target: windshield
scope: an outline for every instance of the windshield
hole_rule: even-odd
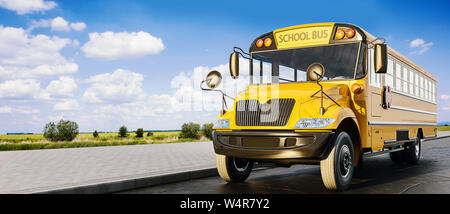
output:
[[[310,64],[317,62],[321,63],[325,67],[325,72],[323,80],[331,80],[354,79],[355,75],[355,69],[360,43],[345,44],[324,46],[304,48],[293,49],[272,51],[252,53],[252,62],[251,67],[253,75],[251,84],[259,84],[285,82],[301,82],[306,81],[306,70]],[[356,78],[360,78],[366,75],[362,67],[363,49],[358,65]]]

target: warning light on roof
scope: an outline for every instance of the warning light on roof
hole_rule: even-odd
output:
[[[272,39],[271,38],[267,38],[264,40],[264,44],[266,47],[270,47],[272,43]]]
[[[353,29],[349,28],[345,31],[345,33],[346,37],[350,39],[354,37],[355,33],[355,31]]]
[[[340,39],[344,38],[345,34],[343,30],[341,29],[340,29],[336,31],[336,36],[335,34],[336,39]]]
[[[261,48],[264,44],[264,43],[263,39],[258,39],[256,42],[256,46],[259,48]]]

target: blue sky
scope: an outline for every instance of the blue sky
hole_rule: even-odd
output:
[[[78,1],[40,0],[0,0],[0,81],[0,133],[13,132],[41,132],[46,122],[63,118],[77,121],[81,131],[115,131],[122,125],[135,129],[141,127],[145,129],[178,129],[182,123],[190,121],[201,123],[215,120],[217,109],[193,108],[181,111],[174,108],[170,101],[181,103],[176,98],[187,94],[192,96],[191,102],[204,94],[198,90],[198,77],[213,68],[224,69],[233,46],[239,46],[246,49],[257,36],[275,29],[300,24],[322,22],[343,22],[357,24],[377,37],[386,37],[390,45],[433,74],[438,78],[438,121],[450,121],[450,86],[445,83],[450,81],[450,77],[446,73],[449,67],[450,5],[447,1],[409,1],[405,2],[383,1],[348,1],[344,3],[335,1],[227,1],[223,2],[203,1],[167,1],[107,0]],[[115,52],[114,46],[129,41],[135,41],[136,47]],[[417,39],[423,39],[423,46],[411,48],[410,43]],[[180,80],[190,80],[190,84],[180,84]],[[110,45],[102,43],[114,39],[115,43]],[[215,95],[207,95],[214,99],[220,99]],[[46,43],[39,40],[44,35]]]

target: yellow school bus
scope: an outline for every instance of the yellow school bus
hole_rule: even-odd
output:
[[[236,47],[230,57],[230,75],[234,78],[239,78],[239,60],[249,60],[249,84],[245,90],[237,95],[229,109],[223,109],[214,125],[213,141],[219,175],[227,182],[245,182],[252,170],[254,162],[269,162],[281,166],[289,166],[293,164],[320,164],[321,176],[325,187],[330,190],[342,191],[349,187],[355,168],[362,166],[363,157],[389,153],[391,160],[395,163],[417,164],[420,158],[422,139],[436,136],[436,77],[387,45],[383,39],[375,37],[356,25],[340,23],[318,23],[294,26],[275,30],[264,34],[255,39],[250,46],[248,53]],[[202,83],[210,87],[204,90],[212,90],[219,85],[222,77],[218,71],[211,71]],[[224,101],[227,95],[222,92]]]

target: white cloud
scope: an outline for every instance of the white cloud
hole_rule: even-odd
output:
[[[61,17],[55,17],[50,23],[51,29],[54,31],[66,31],[66,32],[70,31],[69,23],[63,18]]]
[[[450,95],[442,94],[441,96],[440,94],[440,99],[445,100],[445,101],[450,100]]]
[[[142,84],[143,78],[142,74],[137,73],[122,69],[117,69],[112,73],[108,73],[96,75],[89,78],[84,82],[91,83],[91,86],[84,92],[83,97],[83,101],[90,103],[124,103],[136,101],[141,99],[144,97],[144,93],[142,89]]]
[[[31,99],[36,100],[46,100],[50,99],[50,95],[44,90],[40,87],[40,83],[35,80],[31,79],[26,79],[24,80],[8,80],[0,84],[0,98],[4,99],[8,99],[29,100]]]
[[[52,80],[47,87],[46,90],[52,97],[70,97],[74,96],[74,92],[77,88],[77,85],[74,79],[70,77],[66,77],[62,76],[57,80]]]
[[[146,32],[141,31],[139,32],[121,32],[117,33],[111,32],[105,32],[100,34],[96,32],[89,35],[90,40],[83,45],[81,49],[88,58],[91,58],[105,60],[112,60],[133,58],[137,58],[152,54],[158,54],[165,48],[161,38],[155,37]]]
[[[421,39],[422,38],[418,38],[410,42],[409,47],[415,50],[411,52],[410,51],[409,55],[421,55],[428,51],[433,44],[434,43],[430,42],[426,43],[425,40]]]
[[[86,24],[82,22],[77,22],[75,23],[70,23],[70,27],[74,30],[78,31],[82,31],[86,28]]]
[[[73,99],[67,99],[69,100],[64,100],[55,104],[53,108],[53,110],[58,111],[66,111],[75,110],[79,108],[79,105],[77,101]]]
[[[249,81],[248,76],[248,61],[241,58],[240,60],[241,76],[237,79],[232,79],[229,74],[229,63],[211,67],[199,66],[194,69],[192,73],[181,72],[171,80],[171,87],[174,89],[173,96],[176,100],[178,105],[176,109],[184,111],[199,111],[203,112],[208,111],[220,111],[222,102],[220,93],[212,91],[202,91],[199,86],[209,72],[213,70],[218,70],[221,74],[223,79],[221,85],[216,89],[224,91],[228,96],[235,97],[240,92],[244,90]],[[226,99],[229,108],[233,105],[233,101],[227,98]]]
[[[38,114],[40,111],[36,109],[31,109],[24,107],[18,107],[4,106],[0,106],[0,114]]]
[[[55,36],[51,37],[42,34],[36,35],[29,35],[23,28],[5,27],[0,25],[0,79],[21,79],[38,78],[43,76],[62,75],[74,73],[78,71],[78,65],[68,60],[59,53],[64,48],[72,44],[72,40],[65,38],[60,38]]]
[[[58,16],[58,17],[51,19],[40,19],[39,21],[33,20],[32,20],[30,25],[27,30],[27,32],[31,32],[33,30],[37,28],[51,28],[52,31],[61,31],[68,32],[72,30],[78,31],[82,31],[86,28],[86,24],[83,22],[73,22],[71,23],[66,20],[63,18]]]
[[[30,13],[38,12],[42,12],[47,10],[51,10],[58,5],[54,2],[53,1],[35,0],[0,0],[0,7],[15,11],[16,13],[20,15]]]

